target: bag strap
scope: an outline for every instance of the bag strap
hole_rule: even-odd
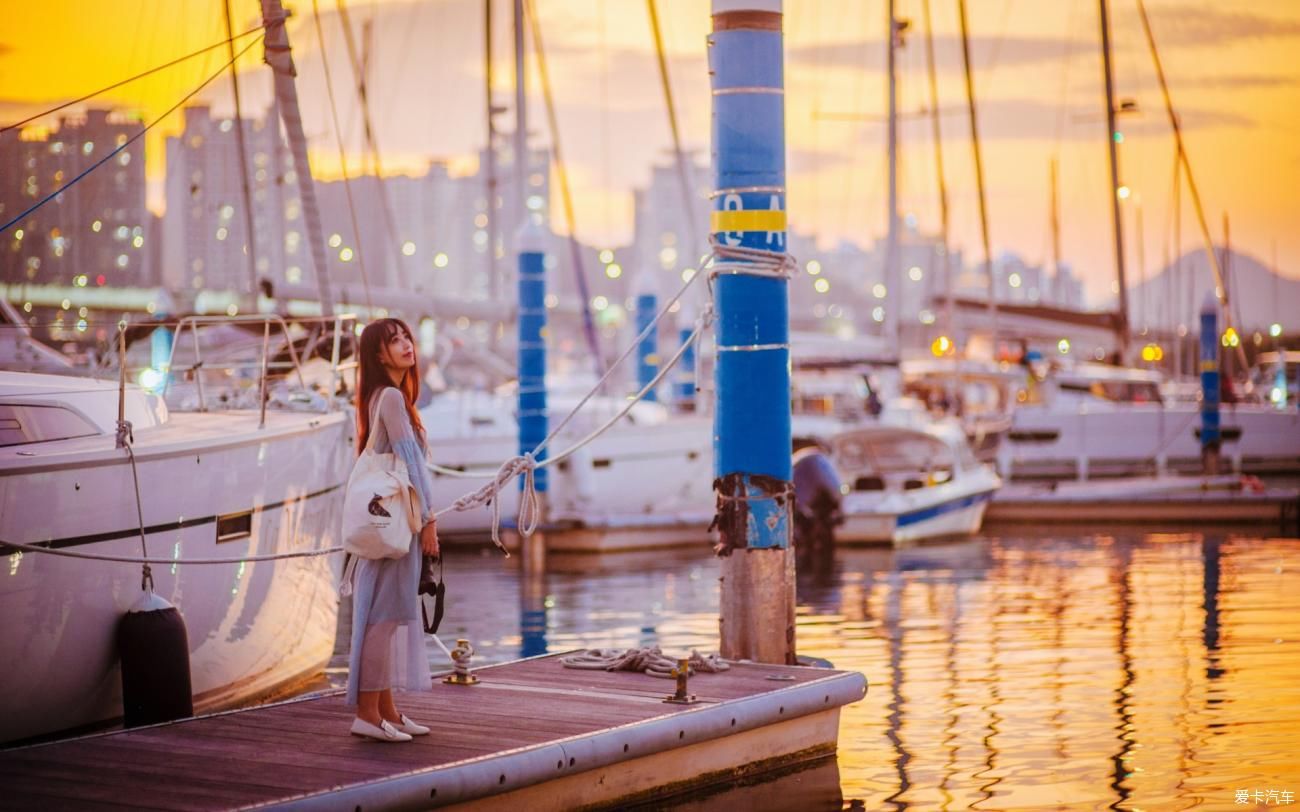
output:
[[[422,623],[426,634],[436,634],[442,619],[444,612],[445,586],[443,581],[442,560],[439,556],[436,560],[438,568],[438,579],[436,583],[429,585],[433,588],[431,594],[426,587],[424,593],[433,595],[435,602],[434,619],[430,621],[425,603],[421,600]],[[428,562],[422,561],[422,566],[429,566]]]
[[[369,431],[366,445],[363,451],[373,451],[373,446],[375,442],[377,420],[376,422],[376,417],[379,401],[387,387],[382,387],[377,392],[372,393],[370,401],[367,407],[369,415]]]

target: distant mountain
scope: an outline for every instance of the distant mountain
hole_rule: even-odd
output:
[[[1202,303],[1213,288],[1213,273],[1204,251],[1196,250],[1184,254],[1180,262],[1165,268],[1143,284],[1129,286],[1129,303],[1132,325],[1136,330],[1145,326],[1170,328],[1181,322],[1193,328]],[[1234,317],[1245,331],[1264,330],[1273,322],[1281,322],[1288,332],[1296,331],[1300,321],[1300,280],[1277,275],[1255,257],[1232,250],[1227,266],[1229,293]],[[1221,263],[1224,251],[1216,246]]]

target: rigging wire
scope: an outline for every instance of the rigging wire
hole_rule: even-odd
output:
[[[361,231],[360,232],[347,164],[346,155],[338,118],[337,110],[320,15],[317,0],[312,0],[312,8],[328,97],[335,134],[346,198],[348,203],[350,219],[357,245],[356,253],[367,309],[373,311],[374,307],[371,295],[369,279],[365,262]]]
[[[399,249],[400,243],[392,206],[383,177],[382,167],[370,111],[366,72],[366,66],[358,55],[351,22],[344,0],[336,0],[337,7],[344,36],[346,49],[357,85],[356,89],[360,104],[363,132],[378,188],[382,214],[388,236],[388,250],[385,255],[391,250],[394,265],[399,268],[404,265]],[[402,280],[407,283],[413,280]]]
[[[0,127],[0,133],[21,127],[36,120],[108,92],[140,79],[159,72],[221,47],[235,42],[251,34],[262,30],[264,26],[258,25],[244,32],[172,60],[168,62],[82,96],[43,111],[11,124]]]
[[[943,262],[943,286],[945,290],[944,311],[944,333],[952,337],[953,293],[952,265],[950,253],[950,212],[943,160],[941,118],[939,114],[939,99],[933,37],[933,27],[930,0],[921,0],[925,27],[925,49],[932,120],[932,136],[934,140],[936,177],[941,219],[941,237],[944,251]]]
[[[246,233],[246,250],[249,278],[249,292],[256,310],[258,283],[256,256],[257,258],[252,197],[248,175],[247,151],[234,43],[233,38],[233,15],[230,0],[224,0],[224,18],[229,39],[230,72],[235,110],[235,127],[239,164],[239,176],[243,197]]]
[[[132,136],[62,186],[50,193],[18,215],[0,226],[0,234],[8,230],[79,182],[93,171],[120,153],[173,113],[223,74],[229,65],[234,64],[233,60],[205,79],[202,83],[156,119],[143,127],[141,131]],[[236,56],[236,60],[263,40],[261,35],[243,48]]]
[[[1147,12],[1143,0],[1137,0],[1137,7],[1173,132],[1179,161],[1186,174],[1187,187],[1193,203],[1204,242],[1204,247],[1216,285],[1216,294],[1221,304],[1227,328],[1235,329],[1228,297],[1229,293],[1219,259],[1214,249],[1199,193],[1183,141],[1180,122],[1175,111]],[[1239,342],[1236,349],[1244,370],[1250,369],[1244,346]]]
[[[612,161],[610,144],[609,63],[607,19],[605,0],[596,0],[597,12],[597,24],[600,45],[599,50],[600,77],[599,84],[600,105],[601,113],[600,119],[601,171],[603,192],[612,195]],[[612,222],[613,206],[603,206],[603,223],[605,235],[610,235],[613,231]]]
[[[983,165],[978,133],[977,114],[969,42],[970,38],[966,9],[966,0],[957,0],[969,122],[978,195],[980,228],[988,289],[988,311],[990,318],[994,359],[997,360],[998,322],[997,287],[995,280],[994,260],[991,254]]]
[[[560,182],[563,205],[569,233],[568,237],[577,285],[582,304],[581,308],[585,338],[593,357],[597,376],[601,377],[604,370],[604,361],[602,357],[591,311],[590,297],[579,245],[577,240],[574,208],[567,170],[563,159],[558,121],[545,58],[540,23],[533,0],[525,0],[526,14],[534,43],[539,75],[543,88],[548,121],[552,137],[551,142],[553,157]]]
[[[1061,82],[1057,98],[1060,103],[1054,127],[1051,153],[1054,160],[1059,159],[1067,113],[1069,109],[1070,91],[1069,81],[1076,38],[1074,23],[1074,15],[1077,3],[1073,0],[1069,0],[1066,4],[1065,29],[1063,36]],[[1050,234],[1045,236],[1045,243],[1049,242],[1052,238]],[[1040,253],[1047,254],[1048,249],[1044,247]]]
[[[688,231],[691,247],[690,260],[694,262],[701,247],[698,237],[698,229],[693,190],[677,117],[656,4],[656,0],[646,0],[655,46],[660,78],[664,95],[673,142],[676,165],[688,226]]]

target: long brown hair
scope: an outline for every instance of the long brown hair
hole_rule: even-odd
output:
[[[400,319],[386,318],[371,323],[365,327],[359,339],[358,356],[358,383],[356,387],[357,435],[358,453],[366,447],[370,430],[370,405],[372,397],[384,387],[395,385],[381,361],[381,354],[395,336],[402,333],[414,344],[412,332],[406,323]],[[408,415],[418,436],[424,438],[424,428],[415,405],[419,389],[418,363],[406,370],[398,387],[403,394]]]

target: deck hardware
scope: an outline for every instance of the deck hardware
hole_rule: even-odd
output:
[[[473,648],[467,639],[458,639],[456,647],[450,652],[454,669],[453,673],[442,680],[445,684],[465,686],[479,684],[479,679],[470,672],[470,663],[473,652]]]
[[[665,703],[689,705],[699,703],[698,698],[692,694],[688,694],[689,658],[680,658],[676,667],[671,670],[670,675],[676,679],[676,689],[674,694],[663,699]]]
[[[792,682],[795,681],[796,677],[792,675],[769,675],[764,678],[770,681],[788,681]]]

